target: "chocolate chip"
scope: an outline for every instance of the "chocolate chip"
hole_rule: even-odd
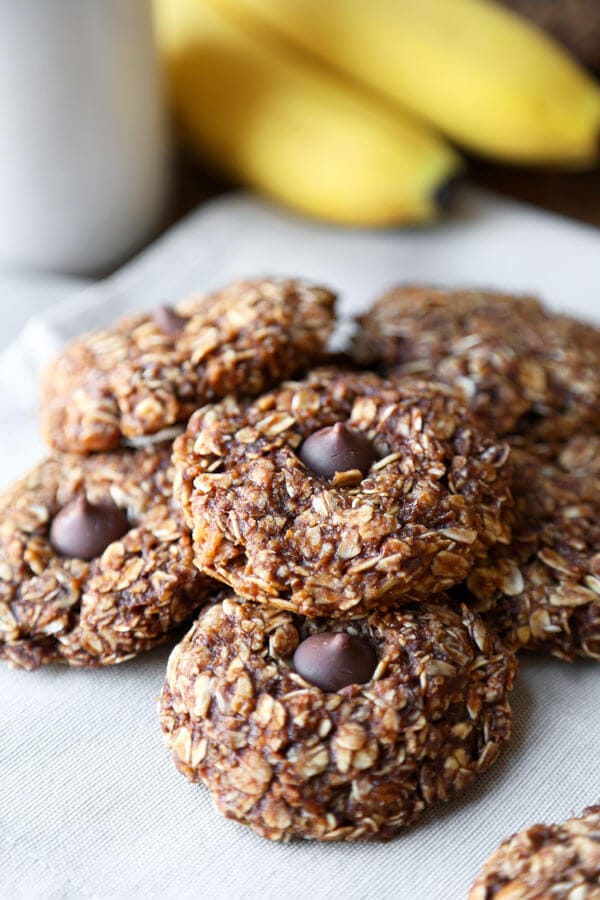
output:
[[[101,555],[108,545],[122,536],[130,527],[125,511],[111,503],[91,504],[83,494],[64,506],[53,519],[50,530],[50,541],[55,551],[64,556],[90,560]]]
[[[304,679],[325,691],[333,692],[352,684],[362,684],[369,681],[377,665],[377,658],[373,649],[366,641],[343,632],[325,632],[311,636],[299,644],[294,654],[293,661],[295,669]]]
[[[154,313],[154,322],[163,333],[169,335],[176,335],[183,331],[188,319],[176,313],[172,307],[166,306],[161,306],[156,309]]]
[[[364,476],[377,457],[373,444],[364,434],[349,427],[343,423],[339,422],[334,425],[320,429],[306,439],[301,446],[299,452],[300,459],[316,474],[331,479],[337,472],[343,472],[357,468]]]

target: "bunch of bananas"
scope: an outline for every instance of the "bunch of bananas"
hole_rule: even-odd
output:
[[[198,151],[228,174],[307,214],[343,224],[381,226],[397,223],[423,223],[436,218],[447,184],[462,169],[460,154],[445,140],[497,159],[523,163],[558,164],[581,168],[594,165],[598,156],[600,127],[600,87],[570,57],[534,26],[489,0],[299,0],[154,0],[160,49],[166,61],[169,86],[177,115]]]

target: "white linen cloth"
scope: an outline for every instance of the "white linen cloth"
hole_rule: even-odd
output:
[[[600,665],[582,661],[571,666],[548,658],[525,656],[513,699],[515,736],[498,761],[463,798],[432,809],[417,826],[386,845],[271,844],[214,813],[204,788],[188,785],[173,767],[162,742],[155,709],[169,650],[164,647],[114,669],[83,671],[53,666],[32,674],[0,667],[0,898],[207,898],[229,900],[368,898],[403,900],[462,900],[486,856],[509,834],[536,821],[558,821],[600,799]],[[237,276],[286,273],[324,281],[340,290],[343,315],[363,309],[379,291],[395,282],[412,280],[539,292],[553,306],[600,322],[600,232],[471,190],[454,220],[429,231],[362,232],[306,223],[241,193],[228,196],[195,212],[117,274],[31,320],[18,340],[0,356],[0,473],[5,483],[44,453],[34,422],[38,368],[66,338],[111,320],[126,310],[172,302],[188,291],[210,289]]]

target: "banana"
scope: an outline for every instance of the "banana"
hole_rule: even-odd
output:
[[[154,0],[159,47],[164,55],[170,89],[177,114],[199,152],[237,179],[302,212],[334,222],[362,226],[384,226],[397,223],[421,223],[434,219],[439,210],[436,199],[460,167],[459,156],[429,129],[367,97],[309,60],[304,62],[244,27],[203,0]]]
[[[521,17],[487,0],[350,0],[212,0],[221,7],[241,11],[268,26],[394,102],[420,116],[461,145],[497,159],[523,163],[557,163],[586,168],[597,160],[600,128],[600,87],[556,43]]]

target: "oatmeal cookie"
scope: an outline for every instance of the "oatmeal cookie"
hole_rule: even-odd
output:
[[[509,838],[495,851],[485,864],[469,895],[469,900],[558,900],[600,900],[600,805],[586,809],[581,817],[570,819],[559,825],[535,825]]]
[[[322,368],[303,381],[287,383],[253,401],[227,400],[198,410],[174,445],[175,489],[193,534],[196,565],[203,571],[229,585],[239,595],[312,616],[358,616],[373,608],[399,601],[410,592],[423,597],[463,581],[477,558],[481,558],[495,541],[509,539],[505,512],[511,501],[508,485],[508,446],[478,429],[449,388],[412,381],[392,385],[375,376]]]
[[[168,631],[185,620],[207,600],[213,590],[210,582],[193,567],[191,541],[172,499],[171,444],[162,444],[148,449],[118,451],[87,457],[53,454],[6,491],[0,501],[0,656],[15,666],[31,670],[56,659],[77,666],[98,666],[120,662],[163,641]]]
[[[535,441],[567,439],[579,430],[600,431],[600,331],[589,324],[547,312],[536,299],[473,290],[453,291],[424,287],[408,286],[393,289],[383,296],[361,320],[361,330],[356,339],[357,354],[362,360],[377,364],[385,374],[411,373],[438,379],[459,389],[473,412],[498,434],[524,433]]]
[[[305,285],[295,280],[240,281],[215,294],[188,299],[174,309],[162,307],[153,313],[127,317],[108,330],[92,332],[71,343],[46,371],[42,385],[41,419],[43,436],[52,447],[64,451],[88,452],[116,448],[124,438],[136,438],[157,433],[187,419],[198,406],[231,393],[251,397],[307,367],[322,351],[333,326],[334,294],[322,288]]]
[[[467,582],[469,588],[478,599],[477,607],[513,649],[526,648],[547,651],[562,659],[572,660],[576,655],[600,659],[600,477],[598,469],[600,443],[577,438],[565,446],[557,462],[541,459],[532,452],[513,449],[512,458],[515,472],[513,490],[515,500],[513,538],[510,544],[494,547],[487,561],[477,563]]]
[[[570,440],[561,445],[558,455],[558,462],[562,469],[575,476],[582,477],[590,476],[595,477],[600,477],[600,434],[594,435],[577,435]]]
[[[335,619],[306,619],[274,607],[240,602],[233,596],[204,610],[184,640],[172,651],[160,704],[161,725],[176,766],[191,781],[207,785],[218,812],[249,825],[264,837],[275,840],[302,838],[332,841],[390,837],[401,828],[414,822],[426,807],[463,792],[495,759],[510,735],[511,715],[507,697],[517,671],[514,658],[474,613],[442,596],[440,605],[426,602],[345,622]]]

